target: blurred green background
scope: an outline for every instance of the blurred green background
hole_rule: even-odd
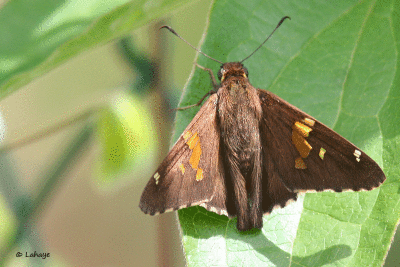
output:
[[[149,178],[169,149],[172,129],[171,123],[175,112],[171,109],[176,107],[183,87],[193,67],[195,51],[169,34],[158,30],[160,23],[172,25],[181,31],[190,42],[197,46],[205,27],[210,1],[195,1],[191,3],[177,2],[172,9],[161,10],[158,15],[132,32],[127,25],[128,43],[132,42],[138,55],[161,65],[162,70],[157,70],[163,79],[163,91],[147,88],[147,92],[135,91],[139,75],[132,67],[122,47],[120,38],[95,45],[86,51],[79,51],[76,56],[42,75],[2,99],[0,111],[7,127],[3,144],[17,143],[25,138],[93,108],[118,98],[132,97],[144,109],[137,114],[151,120],[153,115],[166,114],[167,121],[157,118],[152,124],[151,140],[155,145],[144,148],[150,156],[135,165],[145,164],[137,172],[137,166],[122,172],[115,183],[106,184],[97,177],[100,146],[98,142],[91,142],[77,160],[70,164],[70,170],[64,175],[62,184],[57,186],[37,219],[37,224],[32,231],[36,238],[26,240],[10,253],[5,266],[133,266],[184,266],[183,254],[174,213],[153,217],[143,214],[138,207],[140,195]],[[47,27],[49,38],[66,38],[96,22],[83,20],[79,16],[96,19],[122,4],[115,1],[55,1],[51,4],[47,1],[38,1],[30,7],[29,1],[4,1],[0,5],[7,18],[15,23],[15,27],[23,27],[25,23],[34,23],[36,16],[42,16],[39,27],[43,29]],[[81,128],[83,122],[78,122],[44,138],[4,152],[1,170],[8,173],[7,179],[16,179],[23,195],[36,195],[43,184],[43,173],[53,166],[55,160]],[[9,192],[3,192],[0,197],[1,209],[0,240],[2,246],[6,246],[17,220],[12,214],[6,202]],[[44,260],[15,257],[17,252],[34,252],[50,252],[50,258]],[[6,44],[0,50],[11,57],[22,59],[16,48]],[[18,37],[23,44],[32,34],[22,31],[19,36],[2,36],[2,39]],[[72,22],[68,30],[57,28],[57,24],[69,18]],[[12,60],[1,57],[3,74],[10,70],[5,67]],[[36,47],[20,47],[32,54],[46,44]],[[164,96],[171,105],[160,111]],[[55,41],[53,46],[43,47],[43,53],[58,46]],[[9,32],[8,25],[2,24],[3,32]],[[138,6],[153,4],[149,2],[138,2]],[[53,40],[40,39],[45,43]],[[20,69],[30,69],[29,65]],[[100,134],[95,140],[103,138]]]
[[[167,24],[172,26],[193,45],[197,46],[205,29],[211,1],[168,1],[163,3],[155,1],[91,1],[38,1],[33,4],[28,1],[0,1],[0,31],[3,44],[0,48],[2,98],[0,108],[5,134],[2,145],[18,144],[10,149],[3,150],[0,159],[2,178],[0,201],[0,245],[6,248],[15,238],[22,241],[8,253],[8,258],[2,262],[7,266],[123,266],[167,266],[184,266],[184,259],[175,212],[153,217],[142,214],[138,207],[141,192],[157,166],[166,154],[171,144],[174,112],[185,84],[192,70],[196,52],[168,32],[157,31],[160,25]],[[58,123],[105,104],[114,107],[100,112],[103,121],[100,130],[74,159],[66,162],[66,171],[61,174],[62,180],[51,188],[50,195],[35,217],[26,222],[27,237],[14,237],[19,216],[29,211],[31,197],[40,195],[45,182],[42,178],[58,168],[57,163],[86,121],[81,119],[66,128]],[[23,139],[55,125],[62,130],[43,133],[44,138],[18,146]],[[398,266],[400,260],[396,239],[389,253],[385,266]],[[50,259],[42,260],[15,256],[17,252],[35,252],[51,253]],[[118,135],[130,128],[134,138],[120,141]],[[152,67],[154,71],[149,84],[140,76]],[[129,141],[144,144],[135,151],[126,151]],[[143,72],[131,66],[136,59],[146,66]],[[136,14],[136,20],[124,19],[125,14],[131,14]],[[23,31],[30,24],[34,25],[35,31]],[[131,117],[124,117],[128,109]]]

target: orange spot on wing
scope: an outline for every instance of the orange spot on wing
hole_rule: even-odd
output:
[[[293,125],[293,130],[295,130],[300,133],[303,137],[308,137],[310,132],[313,130],[309,127],[299,122],[295,122],[294,127]]]
[[[310,144],[305,140],[305,138],[300,135],[297,131],[293,131],[292,134],[292,141],[296,148],[300,154],[302,158],[306,158],[309,154],[312,148]]]
[[[187,143],[189,147],[192,151],[191,158],[190,156],[189,162],[191,165],[193,169],[197,169],[200,161],[200,157],[202,152],[200,142],[200,138],[199,138],[197,133],[195,133],[187,142]]]
[[[326,150],[325,149],[321,147],[320,149],[319,156],[323,161],[324,158],[324,154],[325,156]]]
[[[203,178],[203,171],[200,167],[197,171],[196,176],[196,180],[202,180]]]
[[[192,135],[193,134],[189,131],[187,131],[183,136],[183,137],[185,140],[186,142]]]
[[[307,167],[305,163],[301,157],[300,157],[296,159],[295,162],[295,168],[298,169],[306,169]]]
[[[185,172],[185,168],[183,164],[180,164],[179,167],[183,175]]]
[[[188,139],[186,143],[188,144],[188,145],[190,149],[193,149],[198,142],[199,140],[198,134],[196,133],[192,135],[191,134],[189,141]]]
[[[187,141],[186,143],[188,146],[192,151],[192,153],[189,160],[189,163],[194,170],[197,170],[196,177],[197,180],[202,180],[203,178],[203,171],[202,169],[198,167],[200,162],[202,151],[201,147],[200,138],[197,133],[192,134],[188,131],[184,136],[185,140]],[[190,137],[189,135],[188,133],[190,133]]]

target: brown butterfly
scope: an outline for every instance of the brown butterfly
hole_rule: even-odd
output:
[[[146,186],[141,196],[140,207],[143,212],[152,215],[198,205],[218,214],[233,217],[237,216],[237,228],[241,231],[262,227],[262,216],[278,206],[283,207],[291,200],[296,200],[298,192],[317,191],[370,190],[379,186],[387,178],[376,162],[354,145],[326,126],[274,94],[264,90],[254,88],[249,82],[247,69],[241,64],[257,51],[272,35],[287,17],[284,17],[263,43],[250,55],[239,62],[223,63],[214,59],[222,65],[217,75],[222,84],[217,85],[211,71],[206,69],[211,75],[215,88],[204,97],[210,96],[180,137]],[[163,26],[182,39],[171,27]]]

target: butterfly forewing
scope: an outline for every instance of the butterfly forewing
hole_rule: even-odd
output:
[[[357,191],[364,189],[369,190],[378,186],[385,180],[385,176],[379,165],[358,148],[329,128],[277,96],[269,92],[259,89],[260,100],[262,104],[263,116],[261,123],[261,132],[263,141],[264,165],[273,164],[274,170],[287,188],[293,192],[312,190],[320,191],[329,190],[339,192],[347,189]]]
[[[153,215],[194,205],[202,205],[211,210],[221,213],[221,210],[226,210],[224,197],[225,195],[223,173],[220,169],[219,154],[219,148],[220,142],[218,124],[216,121],[216,111],[217,95],[212,95],[202,107],[180,137],[160,166],[152,177],[143,191],[140,202],[140,207],[143,212]],[[203,204],[213,200],[209,205]]]

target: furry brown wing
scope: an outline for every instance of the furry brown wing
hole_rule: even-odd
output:
[[[276,205],[284,206],[287,200],[296,198],[295,192],[314,190],[318,191],[331,190],[338,192],[345,190],[370,190],[378,186],[386,179],[383,172],[376,162],[358,148],[335,132],[305,113],[272,93],[258,89],[263,112],[263,117],[261,121],[261,134],[263,142],[264,168],[268,178],[278,180],[282,183],[266,181],[263,185],[265,198],[263,210],[268,212]],[[270,188],[264,184],[270,184]],[[284,194],[280,198],[279,194]],[[271,199],[271,195],[276,196]]]
[[[153,215],[195,205],[200,205],[211,211],[221,214],[226,214],[225,199],[225,188],[222,169],[219,155],[220,137],[216,110],[218,98],[217,94],[213,94],[201,108],[194,118],[179,138],[155,173],[149,181],[142,194],[139,206],[144,213]]]

